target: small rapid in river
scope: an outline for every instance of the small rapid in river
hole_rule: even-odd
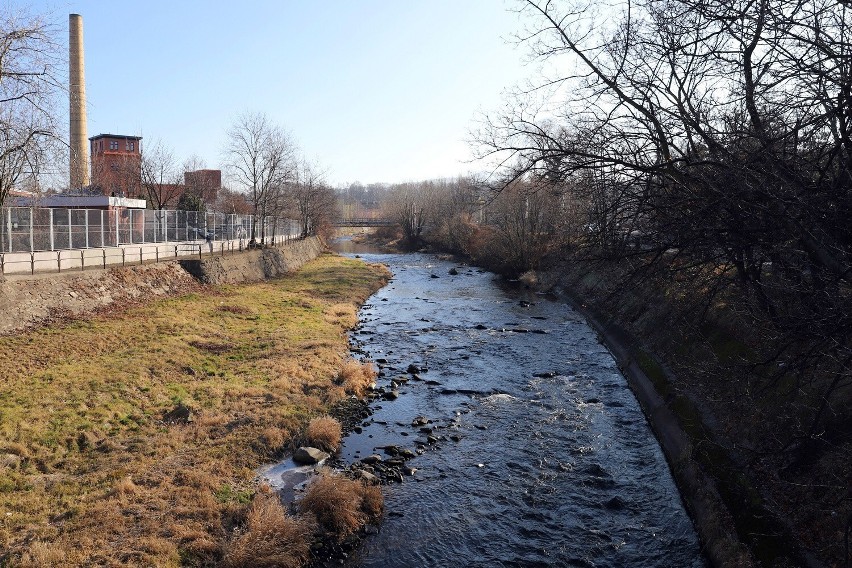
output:
[[[406,463],[417,470],[402,483],[384,486],[387,514],[382,526],[347,560],[349,566],[392,567],[459,566],[633,566],[705,567],[693,526],[685,511],[663,455],[637,403],[610,354],[580,315],[564,303],[525,291],[508,288],[494,275],[420,254],[362,254],[366,261],[387,263],[395,278],[364,305],[352,341],[356,354],[381,362],[380,387],[405,374],[410,364],[428,370],[399,385],[397,400],[373,402],[373,415],[345,439],[341,457],[346,464],[380,452],[382,446],[396,445],[423,452]],[[415,419],[419,416],[431,421],[424,429]]]

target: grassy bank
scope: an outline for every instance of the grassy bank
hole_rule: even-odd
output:
[[[356,323],[356,306],[387,281],[387,269],[324,254],[290,277],[258,284],[216,288],[115,313],[0,338],[0,564],[41,566],[96,565],[198,565],[221,559],[236,529],[246,524],[256,467],[287,449],[300,436],[310,418],[326,410],[346,394],[340,371],[348,354],[345,330]]]

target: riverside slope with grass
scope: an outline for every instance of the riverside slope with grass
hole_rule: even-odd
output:
[[[119,308],[113,306],[88,319],[65,320],[0,338],[0,565],[19,566],[144,565],[149,566],[208,565],[223,560],[237,566],[253,528],[262,531],[265,520],[283,516],[255,484],[256,467],[293,449],[311,419],[322,414],[356,388],[344,382],[348,351],[346,331],[356,324],[356,307],[389,280],[386,268],[325,254],[284,278],[251,284],[200,287],[189,293]],[[289,536],[311,539],[311,524],[290,527]],[[280,531],[259,540],[283,538]]]

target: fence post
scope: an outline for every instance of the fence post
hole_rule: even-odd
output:
[[[159,246],[156,246],[155,249],[155,262],[158,263],[159,263]]]
[[[54,211],[51,207],[49,210],[49,235],[50,249],[51,251],[55,250],[54,225]]]
[[[100,217],[101,239],[101,247],[106,247],[105,237],[104,210],[100,210]]]
[[[143,248],[141,245],[139,249],[140,259],[140,265],[144,264],[143,263]]]
[[[119,214],[117,209],[114,210],[115,232],[116,239],[115,242],[115,246],[120,246],[120,242],[119,219]]]
[[[68,228],[69,244],[68,248],[73,249],[73,241],[72,218],[72,210],[67,208],[67,218]]]
[[[31,257],[31,274],[34,274],[34,252],[31,251],[30,253]]]
[[[84,208],[83,213],[84,211],[85,225],[85,248],[89,248],[90,244],[89,237],[89,223],[88,210]]]
[[[60,272],[61,272],[61,251],[56,251],[57,257],[57,271]]]
[[[0,253],[0,275],[6,274],[5,273],[5,256],[1,251]]]
[[[106,258],[106,251],[105,247],[102,248],[103,258],[103,267],[105,270],[107,265]]]
[[[29,230],[30,252],[34,252],[34,211],[35,211],[34,207],[30,207],[29,224]]]
[[[8,252],[12,252],[13,247],[12,242],[12,227],[11,212],[11,208],[7,208],[6,212],[7,212],[8,246]]]
[[[82,249],[80,250],[81,262],[81,271],[84,271],[85,263],[84,250]]]
[[[178,247],[176,244],[174,248],[175,252],[175,258],[179,257],[178,256]]]
[[[126,266],[126,250],[123,248],[121,248],[122,254],[122,266]]]

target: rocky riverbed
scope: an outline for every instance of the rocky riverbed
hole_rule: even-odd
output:
[[[521,289],[506,289],[491,274],[424,255],[365,255],[368,261],[388,263],[396,277],[362,308],[360,326],[351,334],[355,354],[374,361],[381,371],[370,400],[348,413],[347,436],[336,462],[354,476],[385,484],[387,515],[381,527],[368,534],[361,547],[345,551],[348,566],[471,565],[704,566],[698,542],[662,455],[633,396],[611,356],[582,318],[566,305]]]

